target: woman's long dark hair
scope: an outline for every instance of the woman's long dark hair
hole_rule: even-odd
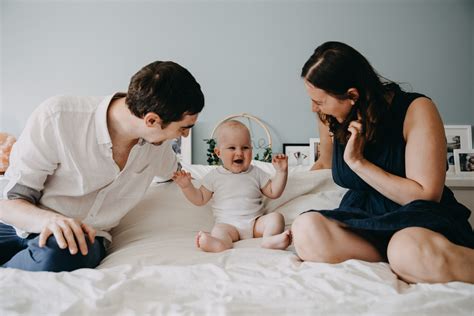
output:
[[[339,42],[326,42],[315,49],[314,53],[303,66],[301,76],[315,87],[322,89],[339,100],[346,100],[352,97],[346,92],[351,88],[357,88],[359,96],[355,103],[349,116],[341,124],[333,116],[317,113],[322,121],[329,125],[329,129],[340,143],[345,144],[350,136],[350,132],[347,129],[350,122],[357,119],[357,113],[360,114],[366,139],[370,142],[375,142],[378,138],[379,128],[389,107],[386,97],[387,92],[395,87],[392,82],[384,78],[384,83],[366,58],[353,48],[346,44]]]

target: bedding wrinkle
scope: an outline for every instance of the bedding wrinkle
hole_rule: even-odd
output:
[[[441,284],[408,284],[397,279],[386,263],[370,263],[352,259],[339,264],[301,262],[291,246],[286,252],[259,248],[260,239],[250,239],[237,242],[234,249],[218,253],[206,253],[196,249],[193,242],[194,232],[204,227],[212,227],[213,217],[209,207],[200,208],[185,202],[175,184],[166,183],[151,186],[139,204],[123,218],[119,226],[112,230],[113,238],[108,255],[95,270],[82,269],[69,273],[33,273],[10,269],[0,269],[0,314],[11,315],[227,315],[445,315],[471,316],[474,309],[474,286],[460,282]],[[345,190],[332,183],[330,172],[290,172],[287,190],[280,198],[267,204],[270,210],[281,212],[287,219],[294,219],[306,206],[338,204]]]

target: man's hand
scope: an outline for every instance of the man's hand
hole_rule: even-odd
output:
[[[62,249],[69,248],[69,252],[74,256],[78,251],[78,247],[82,255],[87,255],[88,251],[85,234],[87,234],[90,242],[94,243],[96,232],[96,230],[90,226],[76,219],[66,217],[62,215],[56,214],[48,221],[39,236],[39,246],[44,247],[48,238],[53,234],[59,246]]]
[[[190,173],[183,170],[181,170],[176,172],[175,172],[172,178],[172,179],[177,185],[181,187],[181,189],[184,189],[192,185],[191,180],[191,175]]]
[[[272,164],[276,170],[278,172],[287,172],[288,170],[288,158],[286,155],[282,154],[277,154],[273,156],[272,160]]]

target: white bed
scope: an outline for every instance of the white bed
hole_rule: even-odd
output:
[[[300,262],[291,246],[286,252],[259,248],[259,239],[236,242],[234,249],[216,254],[203,252],[195,248],[194,239],[197,230],[209,230],[213,223],[210,207],[195,207],[188,202],[174,183],[152,184],[142,203],[127,215],[113,232],[114,239],[109,254],[97,269],[83,269],[68,273],[34,273],[10,269],[0,269],[0,315],[237,315],[331,315],[335,314],[358,315],[474,315],[474,285],[458,282],[443,284],[422,284],[410,285],[397,279],[387,264],[352,260],[339,264],[328,264]],[[311,208],[331,208],[336,206],[345,191],[334,184],[329,171],[315,172],[292,170],[284,195],[279,199],[264,202],[268,211],[279,211],[284,214],[288,225],[301,211]],[[191,166],[197,179],[208,167]]]

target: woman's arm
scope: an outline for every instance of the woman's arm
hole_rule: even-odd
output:
[[[332,165],[332,139],[329,131],[329,127],[322,122],[317,115],[318,120],[318,124],[320,143],[320,154],[318,158],[310,170],[327,169],[331,169]]]
[[[344,154],[344,159],[355,173],[359,175],[363,180],[379,192],[396,203],[403,205],[418,199],[440,202],[443,190],[445,177],[446,144],[443,124],[439,114],[433,102],[426,98],[418,98],[410,105],[404,121],[403,132],[406,143],[405,161],[406,169],[406,179],[389,173],[368,161],[362,156],[360,146],[360,124],[356,122],[349,127],[351,135]]]

